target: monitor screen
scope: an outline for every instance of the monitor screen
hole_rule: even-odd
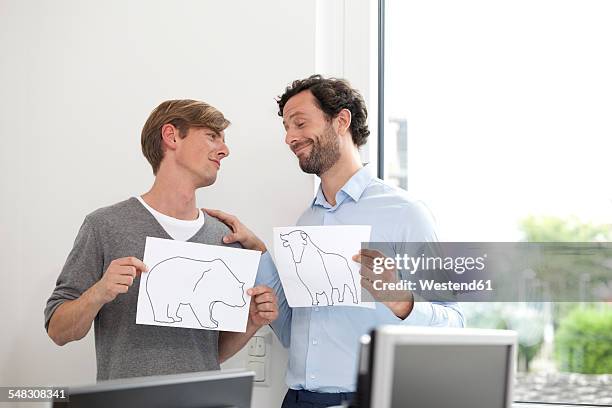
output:
[[[473,345],[461,344],[449,345],[395,344],[391,408],[405,408],[409,407],[430,408],[448,407],[457,408],[505,408],[507,395],[508,367],[511,361],[511,347],[507,345]]]
[[[169,408],[218,408],[225,407],[250,408],[254,373],[242,370],[226,370],[159,376],[133,378],[118,380],[103,381],[91,386],[69,388],[69,402],[53,402],[53,408],[65,407],[70,408]]]

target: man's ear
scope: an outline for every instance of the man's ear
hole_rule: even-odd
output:
[[[176,142],[179,137],[179,131],[174,125],[170,124],[164,124],[161,129],[162,144],[166,147],[174,150],[176,147]]]
[[[345,134],[350,127],[351,121],[352,115],[351,117],[351,113],[347,108],[343,109],[337,114],[336,118],[338,125],[338,134],[343,135]]]

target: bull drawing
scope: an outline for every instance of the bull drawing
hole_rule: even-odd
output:
[[[330,306],[334,305],[334,293],[339,304],[345,301],[346,290],[351,294],[354,305],[358,303],[357,292],[353,275],[346,258],[338,254],[324,251],[314,244],[307,233],[301,230],[295,230],[285,234],[280,234],[283,246],[290,249],[297,276],[308,291],[313,307],[320,304],[319,298],[325,297],[326,304]]]

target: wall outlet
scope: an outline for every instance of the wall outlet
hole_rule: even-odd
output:
[[[273,334],[268,327],[264,327],[257,332],[249,341],[248,348],[247,365],[248,369],[255,372],[255,377],[254,382],[255,386],[269,387],[271,374],[270,367],[272,344],[272,338]]]

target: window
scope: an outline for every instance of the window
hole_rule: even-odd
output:
[[[517,0],[513,1],[457,0],[423,1],[381,0],[384,45],[382,101],[378,159],[383,164],[378,175],[424,201],[437,219],[441,241],[541,241],[612,240],[612,159],[612,3],[605,0]],[[504,327],[518,330],[521,349],[515,399],[529,401],[612,404],[612,303],[584,304],[557,303],[515,304],[464,304],[469,326]]]

